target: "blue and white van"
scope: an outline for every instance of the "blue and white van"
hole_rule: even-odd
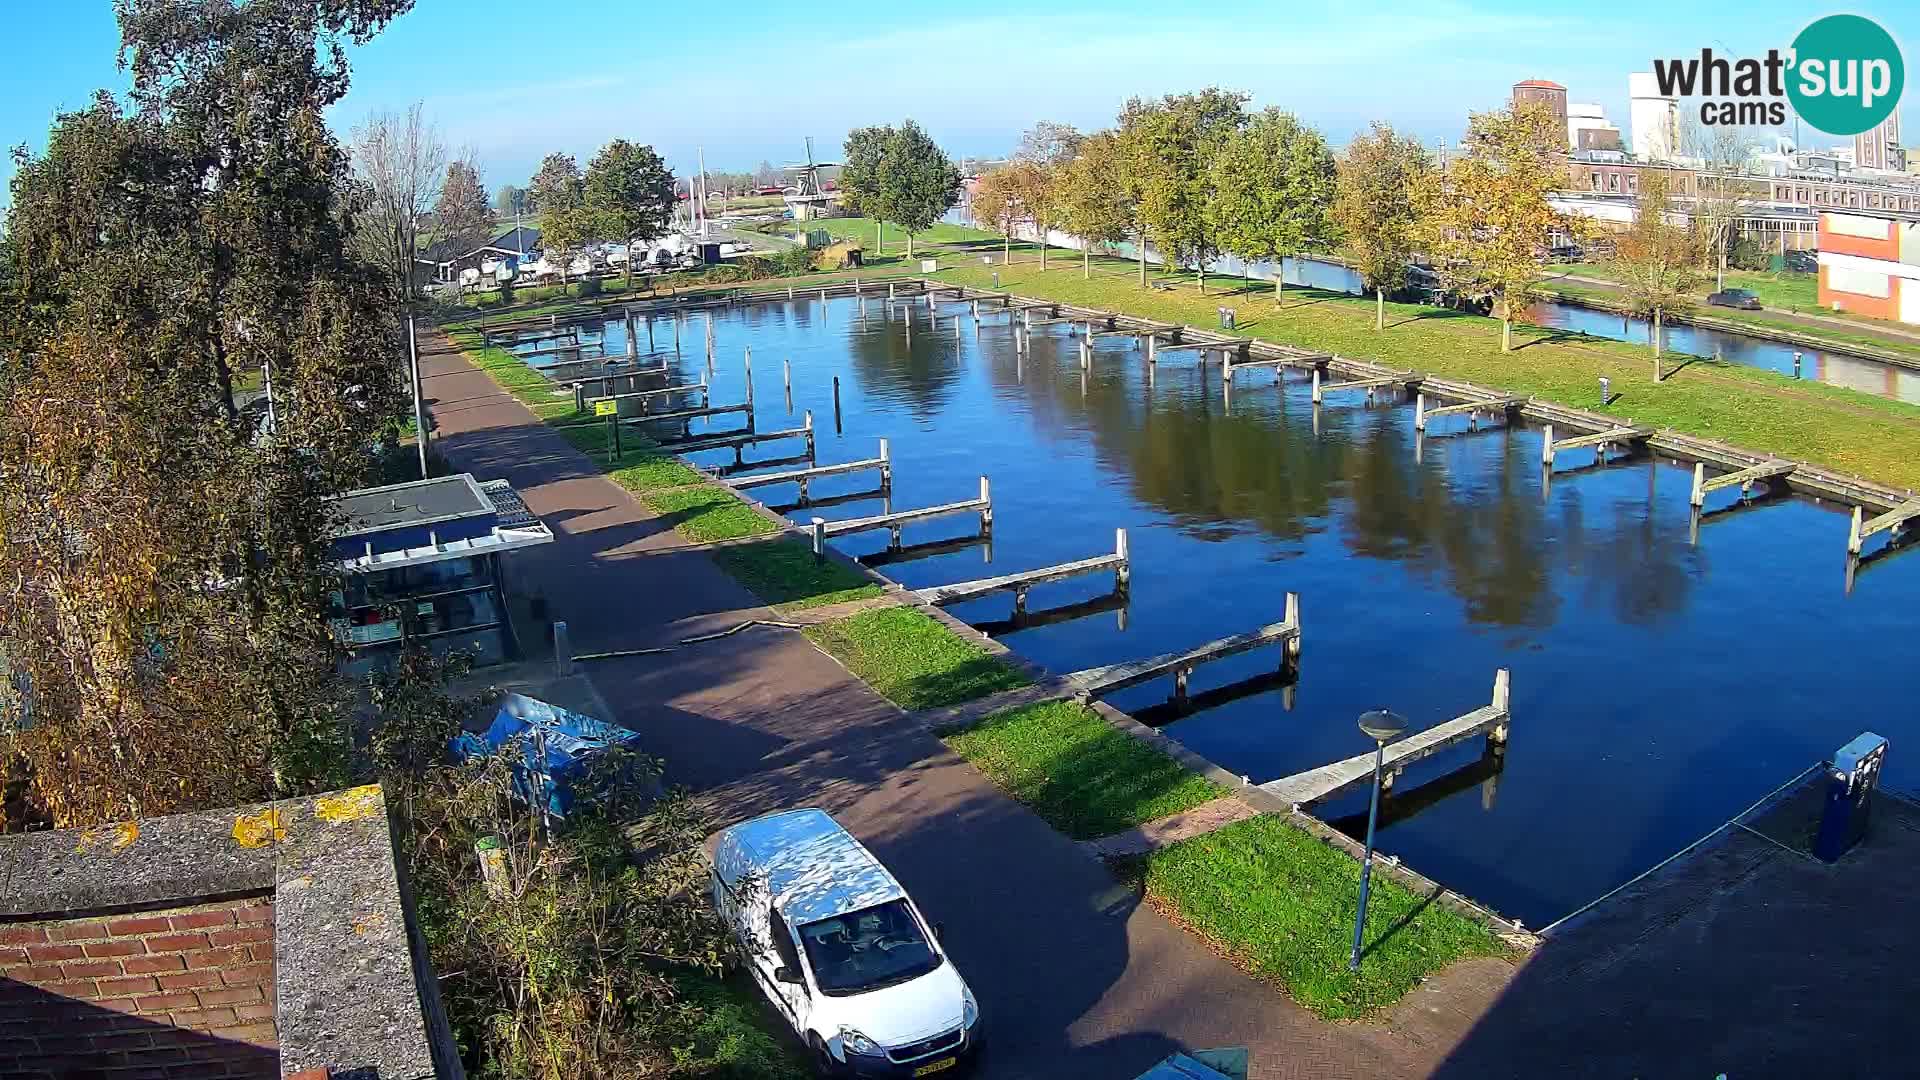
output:
[[[884,866],[823,810],[805,809],[757,818],[720,832],[714,852],[711,887],[716,910],[729,922],[745,950],[752,976],[810,1051],[817,1069],[826,1076],[901,1077],[949,1075],[977,1052],[980,1031],[978,1006],[969,988],[944,953],[936,931]]]

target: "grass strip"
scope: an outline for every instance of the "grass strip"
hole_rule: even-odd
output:
[[[835,560],[816,561],[808,545],[788,537],[763,543],[720,549],[713,554],[718,563],[762,600],[780,610],[798,610],[881,596],[882,587]]]
[[[1029,678],[971,642],[964,641],[939,622],[908,606],[871,611],[806,629],[806,636],[887,698],[909,712],[946,706],[1030,684]]]
[[[1151,899],[1224,949],[1253,974],[1276,981],[1299,1003],[1326,1019],[1359,1019],[1391,1004],[1426,977],[1465,957],[1506,955],[1509,951],[1492,930],[1383,876],[1375,875],[1369,906],[1365,949],[1359,973],[1347,970],[1358,897],[1359,866],[1351,856],[1275,816],[1260,815],[1156,851],[1135,864]]]
[[[993,715],[976,728],[948,737],[947,744],[1060,831],[1076,839],[1093,839],[1198,806],[1226,794],[1223,790],[1156,749],[1113,728],[1089,708],[1071,701],[1052,701],[1017,708]]]
[[[1213,325],[1220,305],[1237,308],[1239,334],[1447,376],[1575,407],[1597,407],[1597,377],[1609,376],[1617,399],[1603,411],[1635,422],[1727,441],[1750,449],[1797,457],[1901,487],[1920,486],[1920,408],[1867,394],[1725,362],[1668,357],[1666,380],[1654,383],[1651,351],[1643,346],[1544,328],[1515,326],[1513,351],[1499,351],[1500,325],[1494,320],[1419,304],[1387,304],[1385,331],[1375,331],[1373,300],[1308,289],[1290,289],[1277,306],[1270,285],[1217,278],[1204,296],[1195,289],[1190,274],[1177,289],[1142,289],[1125,262],[1096,258],[1092,278],[1084,279],[1077,263],[1058,261],[1046,273],[1027,260],[989,269],[961,263],[934,276],[946,281],[989,289],[996,271],[1003,290],[1181,324]]]
[[[656,513],[671,519],[674,528],[690,540],[700,543],[737,539],[768,534],[779,529],[776,524],[731,491],[714,485],[700,484],[662,488],[644,493],[641,497],[644,504]]]

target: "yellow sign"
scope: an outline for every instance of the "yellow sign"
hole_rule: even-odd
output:
[[[915,1077],[929,1075],[949,1069],[957,1063],[957,1057],[948,1057],[917,1068],[912,1072]]]
[[[595,402],[595,416],[613,416],[617,414],[618,402],[610,401]]]

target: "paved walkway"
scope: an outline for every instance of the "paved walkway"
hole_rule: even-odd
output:
[[[945,931],[947,946],[979,996],[990,1032],[981,1077],[1131,1077],[1175,1048],[1248,1044],[1258,1078],[1425,1076],[1455,1046],[1513,975],[1510,965],[1493,960],[1460,964],[1413,992],[1377,1025],[1325,1025],[1148,908],[1099,863],[994,786],[914,720],[880,698],[797,633],[756,628],[671,655],[594,662],[590,673],[618,722],[644,733],[647,748],[667,759],[671,780],[694,788],[724,822],[811,803],[828,809],[875,850]],[[555,532],[555,542],[508,559],[514,588],[542,593],[581,653],[658,645],[738,624],[743,614],[777,619],[702,552],[695,551],[553,432],[430,334],[423,368],[440,450],[459,469],[507,479]]]

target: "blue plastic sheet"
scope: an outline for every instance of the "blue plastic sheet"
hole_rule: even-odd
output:
[[[552,815],[565,817],[578,797],[592,797],[590,792],[576,791],[576,781],[584,774],[593,758],[612,745],[637,749],[638,733],[519,694],[506,694],[490,727],[482,734],[463,733],[451,742],[453,758],[462,761],[488,756],[517,744],[521,750],[513,766],[514,793],[531,805],[544,805]]]

